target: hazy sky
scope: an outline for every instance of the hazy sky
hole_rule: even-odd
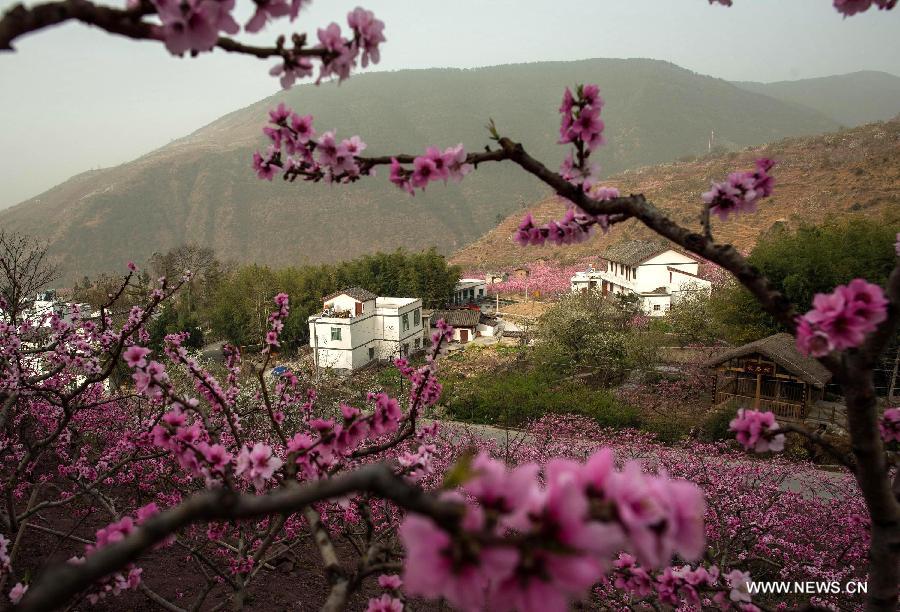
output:
[[[868,69],[900,74],[900,11],[873,11],[844,20],[832,9],[830,0],[735,0],[735,7],[709,6],[706,0],[462,0],[452,2],[424,0],[319,0],[295,22],[244,39],[269,45],[281,31],[310,31],[335,19],[345,27],[345,13],[360,3],[386,22],[387,39],[378,70],[430,67],[466,67],[545,60],[563,60],[599,57],[642,57],[668,60],[694,71],[731,80],[772,81],[830,75]],[[0,160],[0,209],[36,195],[78,172],[125,162],[188,133],[226,113],[276,92],[278,83],[266,73],[273,62],[215,52],[190,60],[171,57],[161,44],[120,39],[73,23],[19,39],[16,53],[0,53]],[[240,22],[246,21],[250,1],[238,0]],[[15,4],[10,0],[0,0],[0,11]]]

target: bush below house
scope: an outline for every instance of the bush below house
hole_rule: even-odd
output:
[[[595,390],[578,381],[557,381],[549,373],[538,370],[486,374],[472,378],[445,382],[444,401],[449,416],[456,420],[474,423],[514,427],[522,426],[547,414],[560,414],[585,416],[595,421],[598,425],[614,427],[638,427],[641,421],[634,409],[619,401],[608,390]]]

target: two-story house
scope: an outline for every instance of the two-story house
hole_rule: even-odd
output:
[[[429,327],[428,322],[423,320],[421,299],[415,298],[379,297],[363,288],[353,287],[324,296],[322,313],[309,317],[310,344],[318,367],[351,370],[357,369],[377,360],[385,360],[412,354],[424,349]]]
[[[473,278],[461,278],[455,286],[452,302],[453,305],[461,305],[479,302],[486,298],[486,287],[487,283],[485,279]]]
[[[633,294],[639,297],[642,311],[649,316],[663,316],[683,296],[690,292],[711,290],[711,283],[699,276],[699,260],[664,243],[644,241],[626,241],[610,247],[603,255],[607,270],[595,270],[591,268],[576,273],[571,279],[571,291],[597,290],[605,294]]]

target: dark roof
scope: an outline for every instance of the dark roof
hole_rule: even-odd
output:
[[[699,275],[671,266],[667,266],[667,270],[696,278],[703,280]]]
[[[609,247],[602,255],[604,259],[629,266],[636,266],[653,257],[668,250],[674,250],[683,254],[682,251],[665,242],[655,241],[632,240],[628,241],[624,241]],[[685,254],[686,256],[694,258],[692,256]]]
[[[648,292],[644,292],[640,295],[649,296],[662,296],[669,295],[667,288],[662,286]]]
[[[461,310],[436,310],[432,313],[431,318],[432,326],[441,319],[450,325],[456,328],[472,328],[476,327],[480,320],[481,314],[480,310],[459,309]]]
[[[373,300],[377,298],[375,294],[367,290],[360,287],[351,287],[346,289],[334,292],[324,297],[323,300],[326,301],[345,294],[354,299],[363,302]]]
[[[830,379],[832,375],[830,371],[817,360],[803,355],[797,350],[795,339],[792,335],[785,333],[779,333],[726,351],[704,363],[708,367],[714,367],[731,359],[758,353],[767,357],[802,380],[817,387],[823,387]]]
[[[499,321],[496,317],[486,315],[482,313],[479,320],[479,323],[484,325],[493,326],[491,327],[498,325]]]

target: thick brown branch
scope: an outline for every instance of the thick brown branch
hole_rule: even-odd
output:
[[[99,28],[109,33],[137,40],[162,40],[159,27],[143,20],[144,16],[154,13],[154,7],[146,1],[140,8],[123,10],[94,4],[86,0],[64,0],[36,5],[30,8],[18,4],[7,11],[0,20],[0,50],[14,51],[13,41],[26,34],[69,21],[76,21]],[[248,55],[262,59],[273,57],[289,58],[306,57],[318,57],[328,61],[334,54],[321,47],[299,48],[285,48],[282,44],[272,47],[262,47],[245,44],[227,37],[219,37],[215,45],[224,51]],[[305,36],[294,37],[303,42]]]
[[[785,433],[796,433],[806,438],[823,449],[827,452],[842,465],[852,471],[855,471],[855,463],[851,455],[837,447],[824,437],[823,434],[817,431],[810,431],[805,428],[796,425],[788,424],[783,424],[776,430],[768,433],[772,436]]]
[[[98,550],[79,565],[63,564],[50,569],[30,590],[16,609],[26,611],[51,610],[66,602],[98,580],[137,559],[141,554],[173,533],[192,523],[211,520],[246,519],[296,512],[313,503],[357,492],[367,492],[392,501],[403,508],[432,517],[438,523],[453,529],[461,515],[461,507],[455,503],[444,502],[397,477],[386,464],[374,464],[334,478],[298,485],[289,485],[265,495],[240,494],[225,490],[206,491],[190,498],[181,504],[150,519],[122,541]]]
[[[151,24],[141,21],[141,17],[147,12],[143,8],[135,10],[122,10],[96,5],[86,0],[64,0],[60,2],[50,2],[27,8],[20,3],[7,11],[0,20],[0,50],[14,50],[12,44],[15,39],[25,34],[73,20],[97,27],[107,32],[139,40],[158,39]]]

